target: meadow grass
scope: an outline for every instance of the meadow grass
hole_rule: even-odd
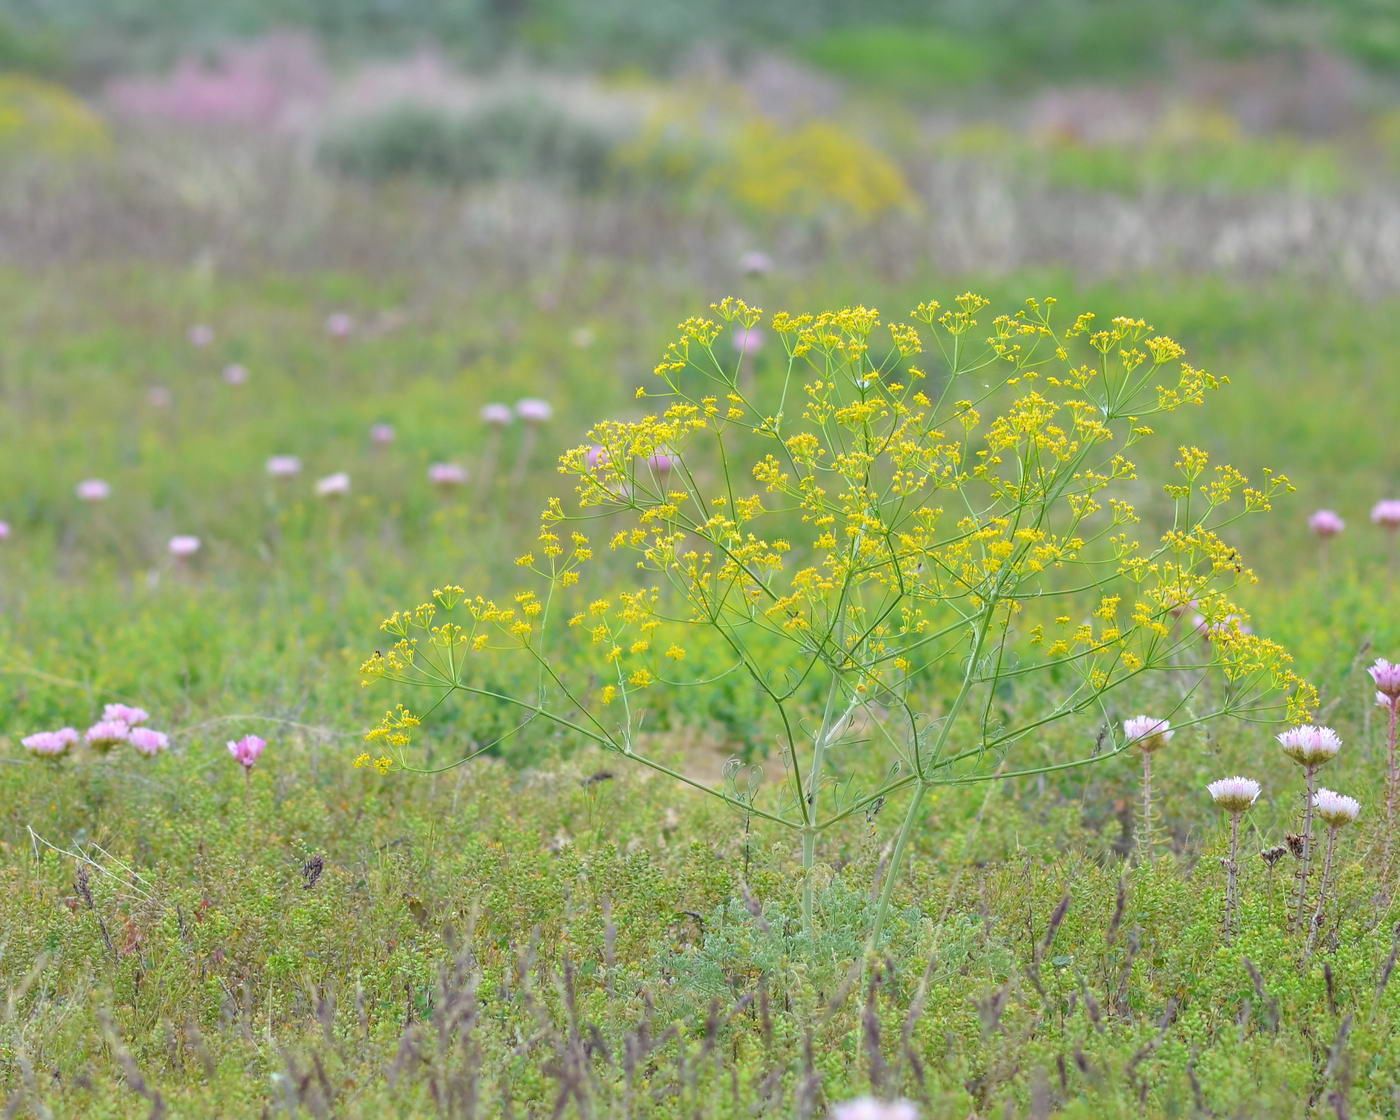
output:
[[[1035,779],[936,789],[928,797],[884,940],[870,958],[863,942],[883,873],[892,807],[825,833],[814,931],[802,931],[798,855],[784,834],[533,723],[472,764],[426,778],[350,767],[388,698],[361,688],[356,668],[381,637],[377,620],[432,585],[507,586],[545,497],[564,488],[552,461],[602,416],[640,414],[634,399],[677,321],[721,294],[665,277],[624,303],[619,276],[565,277],[547,305],[518,290],[425,296],[404,280],[315,273],[224,278],[137,265],[0,277],[0,434],[14,452],[0,463],[10,538],[0,545],[0,854],[0,1082],[13,1115],[814,1116],[862,1092],[918,1100],[928,1115],[1385,1115],[1397,1108],[1396,914],[1380,860],[1385,733],[1363,666],[1400,651],[1392,541],[1365,514],[1396,482],[1390,416],[1400,414],[1400,388],[1383,361],[1400,341],[1394,307],[1309,291],[1144,281],[1079,291],[1075,306],[1145,315],[1232,384],[1206,413],[1174,416],[1156,477],[1178,441],[1201,445],[1245,470],[1282,469],[1300,491],[1237,541],[1263,582],[1242,594],[1257,627],[1292,649],[1346,745],[1323,781],[1362,800],[1362,823],[1340,838],[1337,888],[1313,957],[1285,933],[1293,860],[1269,868],[1256,854],[1295,830],[1301,782],[1264,727],[1227,723],[1183,734],[1153,759],[1163,833],[1154,862],[1130,865],[1137,770],[1130,757]],[[89,722],[116,700],[142,704],[175,745],[159,757],[32,759],[18,745],[34,729]],[[752,736],[756,699],[736,683],[702,720],[653,728],[653,752],[723,776],[730,756],[782,775]],[[732,284],[766,308],[862,302],[901,312],[951,286],[867,284],[832,269],[789,286],[774,280]],[[1226,828],[1203,786],[1237,771],[1262,779],[1266,793],[1246,817],[1239,930],[1228,948],[1220,937]],[[415,749],[441,766],[508,726],[498,709],[456,704]],[[481,404],[545,396],[556,408],[519,476],[519,425],[490,453]],[[1086,727],[1056,729],[1016,759],[1029,766],[1082,753]],[[1304,520],[1320,504],[1349,520],[1325,561]],[[980,285],[998,297],[1064,292],[1064,277],[1022,277]],[[434,492],[425,470],[440,460],[473,468],[464,489]],[[246,776],[223,745],[248,732],[270,744]],[[315,497],[313,480],[343,469],[353,490],[337,502]],[[268,479],[263,460],[285,452],[305,460],[299,479]],[[110,500],[86,506],[72,492],[85,476],[111,482]],[[204,543],[189,563],[167,556],[167,538],[188,532]],[[344,308],[358,323],[348,340],[328,337],[325,316]],[[1142,712],[1170,702],[1171,682],[1133,701]],[[225,385],[220,370],[234,360],[248,367],[247,384]],[[396,426],[392,446],[370,444],[374,422]],[[215,328],[206,349],[185,338],[194,322]],[[1168,506],[1144,487],[1140,504],[1150,519]],[[148,403],[151,385],[170,390],[168,407]],[[1034,711],[1033,690],[1005,703]]]

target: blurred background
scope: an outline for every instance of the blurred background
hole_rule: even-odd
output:
[[[678,270],[703,284],[729,276],[742,253],[759,250],[790,268],[833,258],[889,278],[1061,268],[1087,279],[1147,273],[1304,276],[1376,295],[1400,283],[1400,7],[1389,0],[1046,0],[687,0],[4,0],[0,15],[0,252],[13,264],[134,256],[220,268],[259,266],[411,270],[418,279],[464,289],[508,275],[550,278],[571,261],[631,259]]]

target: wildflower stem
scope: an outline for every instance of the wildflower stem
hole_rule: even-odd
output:
[[[1317,905],[1310,924],[1310,929],[1304,955],[1304,961],[1311,956],[1324,921],[1324,909],[1332,871],[1336,837],[1338,830],[1336,826],[1329,826],[1328,839]]]
[[[1150,863],[1153,855],[1155,821],[1152,806],[1151,765],[1151,751],[1143,750],[1143,769],[1141,813],[1136,847],[1139,865]]]
[[[1316,792],[1316,766],[1305,767],[1306,788],[1305,794],[1303,827],[1301,835],[1301,853],[1296,874],[1297,882],[1297,894],[1292,925],[1295,930],[1300,930],[1307,910],[1307,891],[1313,840],[1312,827],[1314,803],[1314,796]]]
[[[1237,907],[1239,826],[1241,813],[1237,812],[1230,812],[1231,829],[1229,853],[1224,865],[1227,875],[1224,932],[1225,945],[1232,944]]]
[[[871,948],[877,947],[909,837],[917,820],[922,801],[929,786],[921,780],[916,786],[886,867],[876,914],[870,936]]]
[[[1400,699],[1391,699],[1389,706],[1389,716],[1387,758],[1386,824],[1384,836],[1382,859],[1382,875],[1385,882],[1389,883],[1392,871],[1391,860],[1394,832],[1396,827],[1397,795],[1400,791],[1400,767],[1397,763],[1397,722],[1400,718]]]

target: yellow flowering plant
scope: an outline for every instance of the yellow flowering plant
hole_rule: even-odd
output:
[[[1130,747],[1120,717],[1155,679],[1174,685],[1176,728],[1228,715],[1254,720],[1306,717],[1317,698],[1278,644],[1252,633],[1231,589],[1254,578],[1221,533],[1244,516],[1268,510],[1288,480],[1269,471],[1257,486],[1195,447],[1180,448],[1164,497],[1174,513],[1168,530],[1144,542],[1131,496],[1143,487],[1129,451],[1151,438],[1153,416],[1203,404],[1224,381],[1186,362],[1184,348],[1137,319],[1116,318],[1100,327],[1088,313],[1058,326],[1049,298],[984,321],[989,301],[967,293],[945,308],[930,301],[896,323],[865,307],[771,318],[782,360],[748,368],[761,311],[731,298],[683,324],[656,369],[657,385],[638,394],[658,407],[637,421],[604,420],[559,461],[575,492],[548,502],[535,547],[516,561],[534,583],[500,600],[449,587],[382,624],[396,642],[364,663],[365,676],[449,696],[459,693],[505,703],[761,818],[800,834],[806,923],[811,929],[817,841],[826,829],[906,795],[870,937],[877,938],[924,796],[935,786],[1045,773],[1105,760]],[[753,734],[784,759],[783,781],[745,787],[710,782],[648,754],[640,734],[644,719],[739,673],[763,697],[768,718]],[[408,751],[419,716],[399,706],[374,733],[394,768],[414,769]],[[1017,752],[1042,744],[1049,726],[1067,721],[1085,748],[1073,756],[1032,766]],[[481,658],[521,658],[532,685],[522,696],[486,686]],[[620,589],[593,555],[598,550],[630,558],[635,575]],[[725,666],[687,659],[699,639],[726,651]],[[1028,695],[1034,704],[1009,705],[1006,694]]]

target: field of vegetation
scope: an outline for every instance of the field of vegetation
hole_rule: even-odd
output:
[[[1385,1116],[1400,1113],[1397,709],[1400,692],[1400,504],[1397,138],[1381,12],[1346,4],[1315,24],[1287,5],[1227,5],[1190,33],[1199,51],[1245,26],[1258,57],[1290,26],[1325,27],[1336,52],[1301,78],[1333,118],[1250,120],[1238,60],[1220,60],[1211,94],[1120,85],[937,113],[938,96],[996,81],[1011,62],[1060,73],[1022,28],[997,56],[987,26],[958,6],[902,37],[836,6],[822,35],[734,20],[730,32],[782,47],[781,58],[646,74],[628,67],[674,62],[690,32],[654,23],[632,54],[613,45],[604,18],[549,4],[513,25],[494,6],[479,26],[535,50],[528,67],[489,74],[422,54],[411,65],[363,63],[361,25],[252,41],[213,64],[168,61],[213,32],[270,30],[258,4],[230,5],[214,29],[192,8],[153,34],[128,12],[120,58],[96,54],[88,4],[20,12],[0,50],[0,394],[0,785],[0,1104],[6,1116],[624,1117]],[[474,60],[443,6],[423,33]]]

